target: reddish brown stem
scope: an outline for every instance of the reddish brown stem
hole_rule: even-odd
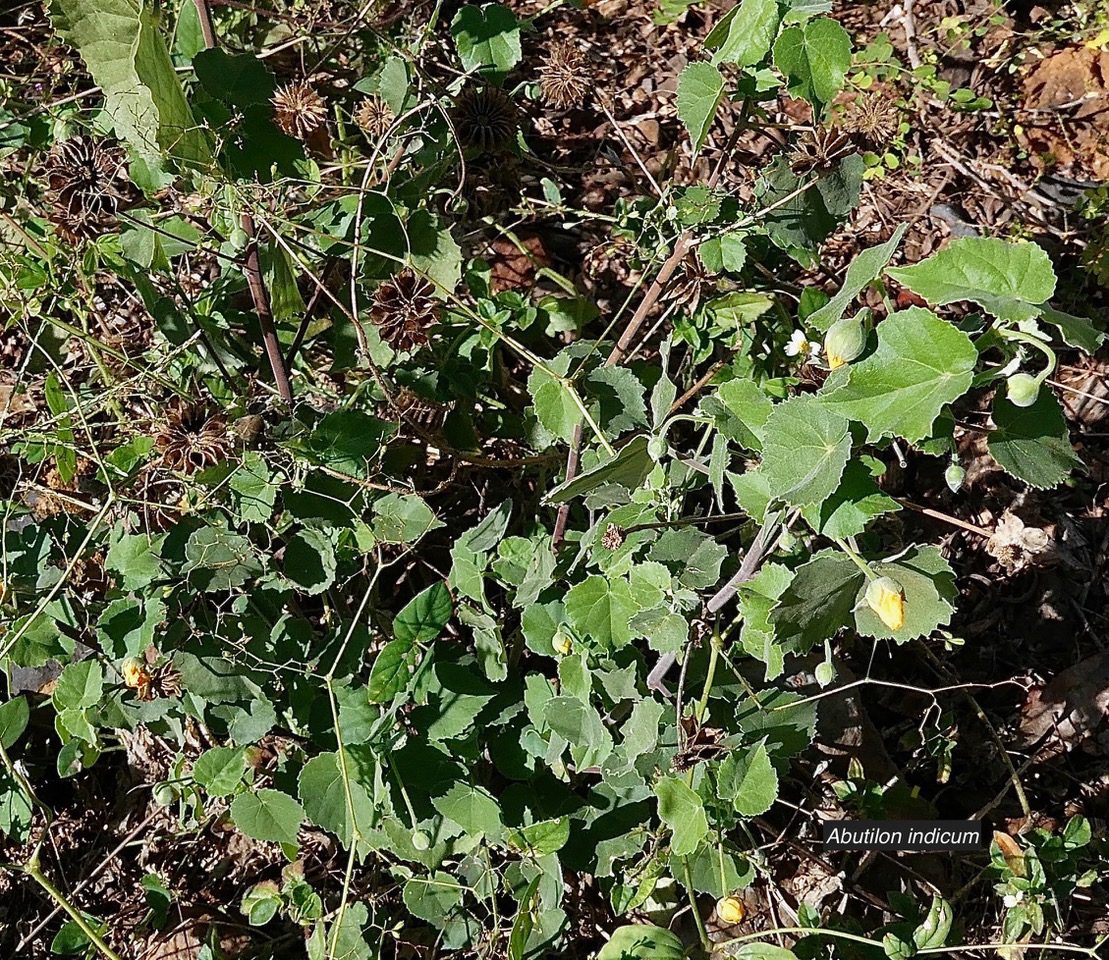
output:
[[[241,215],[241,226],[248,239],[244,266],[244,270],[261,330],[264,348],[272,368],[278,393],[287,402],[292,402],[293,396],[289,375],[280,346],[270,304],[269,295],[262,276],[257,248],[255,224],[249,211]]]
[[[273,317],[269,295],[262,275],[257,248],[256,229],[252,215],[245,211],[241,217],[240,224],[248,239],[245,259],[243,267],[261,331],[264,349],[273,372],[278,393],[285,401],[291,403],[293,396],[287,363],[282,353]],[[214,49],[217,43],[208,0],[194,0],[206,49]]]

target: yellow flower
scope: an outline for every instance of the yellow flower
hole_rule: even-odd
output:
[[[743,903],[738,897],[731,896],[720,899],[717,903],[716,908],[717,918],[725,924],[737,924],[743,921],[745,914],[745,908]]]
[[[135,689],[140,689],[150,685],[150,675],[139,661],[133,658],[130,658],[123,663],[121,670],[123,679],[126,686]]]
[[[839,355],[828,351],[826,355],[829,369],[834,370],[842,366],[846,363],[845,359]]]
[[[882,577],[870,582],[866,590],[865,601],[870,608],[890,630],[896,631],[901,629],[904,624],[904,595],[902,586],[890,577]]]
[[[570,654],[573,648],[572,638],[565,632],[560,629],[555,635],[552,641],[552,645],[554,649],[559,655],[566,656]]]

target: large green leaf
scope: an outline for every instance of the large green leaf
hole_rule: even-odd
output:
[[[864,575],[850,559],[837,550],[827,549],[814,554],[810,560],[798,567],[792,580],[769,615],[769,621],[774,627],[777,642],[796,652],[806,652],[815,644],[830,638],[848,622],[860,584],[864,582]]]
[[[669,930],[648,924],[624,925],[616,929],[609,940],[597,954],[597,960],[681,960],[685,956],[683,944],[677,935]]]
[[[506,73],[522,59],[520,27],[513,12],[506,6],[494,3],[480,6],[465,5],[456,15],[451,24],[451,32],[464,68],[468,72],[489,67],[500,73]]]
[[[734,63],[741,67],[752,66],[763,60],[769,53],[780,24],[781,16],[777,0],[743,0],[715,25],[705,41],[706,48],[715,51],[712,60],[713,64]]]
[[[621,577],[610,581],[602,576],[592,576],[570,589],[565,598],[566,611],[574,628],[582,635],[589,637],[603,648],[618,648],[627,645],[632,639],[630,621],[640,608],[632,593],[630,583]]]
[[[705,139],[715,117],[716,111],[724,93],[724,78],[720,71],[712,64],[701,62],[691,64],[683,71],[679,79],[677,102],[678,115],[688,130],[695,150],[699,150]]]
[[[657,797],[659,818],[672,830],[671,852],[678,857],[693,853],[708,832],[709,826],[701,798],[683,781],[671,775],[660,779],[654,786]]]
[[[939,627],[949,623],[957,594],[953,571],[938,549],[932,546],[918,547],[914,546],[894,560],[874,562],[870,565],[878,577],[890,577],[903,588],[904,624],[896,631],[888,628],[865,602],[866,583],[860,584],[855,600],[855,623],[857,631],[864,636],[903,642],[919,637],[926,637]]]
[[[330,752],[313,757],[301,770],[298,782],[298,792],[306,817],[316,825],[335,834],[344,846],[349,847],[355,838],[364,835],[370,827],[374,816],[373,803],[365,787],[343,770],[338,753]]]
[[[1038,310],[1029,310],[1027,305],[1039,305],[1049,299],[1055,291],[1056,277],[1049,258],[1042,248],[1031,242],[1010,242],[995,238],[968,237],[956,240],[924,261],[908,267],[888,269],[888,274],[935,306],[960,301],[973,301],[998,316],[1026,319],[1039,314]]]
[[[819,18],[800,26],[790,26],[780,34],[773,48],[774,63],[785,75],[789,92],[818,106],[830,103],[843,87],[846,72],[851,63],[851,40],[846,30],[835,21],[827,18]]]
[[[864,463],[858,459],[852,459],[847,465],[838,488],[821,503],[804,507],[801,512],[806,521],[818,532],[831,539],[843,539],[861,534],[871,519],[882,514],[899,510],[900,504],[880,489]]]
[[[432,803],[441,814],[460,826],[471,837],[483,836],[493,841],[499,840],[505,832],[500,806],[491,794],[483,788],[463,783],[455,782],[445,794],[433,798]]]
[[[51,0],[60,35],[81,54],[92,76],[105,95],[105,107],[120,138],[139,156],[152,161],[165,153],[178,160],[203,165],[211,164],[212,152],[206,134],[198,128],[190,110],[158,26],[157,14],[137,0]]]
[[[1036,488],[1045,489],[1061,483],[1072,471],[1082,467],[1081,461],[1076,457],[1059,403],[1050,391],[1042,387],[1035,403],[1029,407],[1018,407],[999,392],[994,401],[993,418],[996,429],[987,436],[987,449],[1000,466],[1012,475]]]
[[[818,396],[818,402],[840,415],[864,424],[872,441],[884,436],[900,436],[912,442],[931,436],[932,426],[942,407],[958,398],[970,387],[978,353],[967,335],[927,310],[915,307],[891,315],[878,325],[878,347],[874,354],[846,369],[846,376],[831,376]]]
[[[821,406],[817,398],[806,396],[791,399],[777,405],[764,425],[762,472],[775,495],[792,505],[818,504],[832,494],[838,487],[850,454],[851,439],[848,421],[844,417]]]
[[[453,605],[449,590],[444,582],[438,581],[427,588],[410,601],[397,615],[393,624],[395,639],[410,643],[426,643],[435,639],[446,625],[450,618],[453,610]]]

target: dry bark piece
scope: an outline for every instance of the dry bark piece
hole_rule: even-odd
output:
[[[1046,737],[1050,737],[1044,748],[1049,756],[1072,750],[1092,735],[1109,714],[1109,650],[1086,659],[1060,673],[1044,687],[1031,690],[1023,707],[1020,728],[1022,746],[1029,747]]]
[[[108,142],[84,135],[56,142],[47,154],[46,165],[48,194],[51,204],[50,219],[64,238],[72,242],[94,238],[107,232],[115,226],[117,213],[129,203],[132,193],[127,175],[126,159],[122,150]]]
[[[171,407],[166,419],[154,433],[155,446],[164,467],[176,472],[190,474],[214,465],[227,457],[233,449],[233,441],[224,418],[212,412],[205,404],[190,404],[177,400]]]
[[[1022,118],[1023,131],[1018,139],[1042,163],[1055,169],[1074,167],[1097,180],[1109,179],[1109,52],[1078,46],[1063,49],[1041,60],[1024,80],[1025,106],[1031,110],[1041,111]]]
[[[374,95],[365,97],[354,114],[354,120],[371,141],[377,141],[383,138],[388,132],[395,118],[394,112],[381,97]]]

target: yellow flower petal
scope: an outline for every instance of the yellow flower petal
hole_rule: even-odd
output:
[[[865,599],[868,606],[881,620],[886,627],[894,631],[900,630],[904,624],[904,595],[902,586],[890,577],[883,577],[870,582],[866,590]]]
[[[745,906],[739,898],[732,896],[720,899],[716,904],[716,917],[725,924],[737,924],[743,921],[745,914]]]
[[[121,670],[123,679],[126,686],[135,689],[142,687],[150,682],[150,677],[148,673],[138,660],[131,658],[124,662]]]
[[[834,370],[842,366],[846,363],[845,359],[837,354],[830,352],[827,355],[827,360],[829,369]]]

